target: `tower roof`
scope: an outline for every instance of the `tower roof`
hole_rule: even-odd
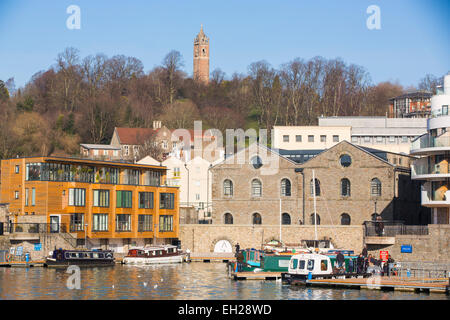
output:
[[[201,23],[201,27],[200,32],[199,32],[194,40],[194,42],[198,42],[203,39],[207,42],[209,41],[209,39],[205,34],[203,30],[203,26]]]

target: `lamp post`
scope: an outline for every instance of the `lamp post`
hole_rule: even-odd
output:
[[[184,165],[186,170],[187,170],[188,175],[187,178],[187,207],[189,207],[189,170],[186,163]]]

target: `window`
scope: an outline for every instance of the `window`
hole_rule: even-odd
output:
[[[27,187],[25,190],[25,206],[28,206],[29,204],[29,190]]]
[[[251,158],[251,163],[255,169],[259,169],[262,165],[262,161],[260,157],[259,156],[255,156]]]
[[[320,142],[326,142],[326,135],[321,135],[320,138]]]
[[[132,208],[132,191],[116,191],[116,207],[119,208]]]
[[[349,197],[351,194],[351,190],[350,181],[347,179],[345,178],[341,180],[341,196],[345,197]]]
[[[313,271],[314,267],[314,260],[310,259],[309,259],[307,264],[307,268],[309,271]]]
[[[321,191],[320,190],[320,182],[316,177],[315,181],[315,185],[314,187],[313,185],[313,181],[311,178],[310,185],[310,195],[313,196],[314,196],[314,188],[315,186],[315,194],[316,196],[320,196]]]
[[[406,136],[402,136],[402,143],[408,143],[408,137]]]
[[[174,209],[174,194],[172,193],[160,193],[160,209]]]
[[[223,181],[223,192],[225,196],[232,196],[233,194],[233,184],[231,180],[227,179]]]
[[[162,215],[160,216],[159,227],[159,231],[162,232],[169,232],[173,231],[173,216],[171,215]]]
[[[124,155],[127,156],[129,155],[129,147],[130,146],[126,145],[124,147]]]
[[[117,214],[116,217],[116,231],[120,232],[123,231],[131,231],[131,215],[129,214]]]
[[[389,136],[389,143],[395,143],[395,136]]]
[[[374,196],[381,196],[381,190],[382,186],[380,180],[376,178],[375,178],[371,180],[371,195]]]
[[[343,213],[341,216],[341,225],[350,225],[351,223],[351,219],[349,215],[347,213]]]
[[[70,219],[70,231],[72,232],[83,231],[84,229],[84,214],[80,213],[72,213]]]
[[[320,225],[320,216],[316,213],[317,214],[312,213],[310,217],[311,225],[316,225],[314,224]],[[317,219],[317,221],[315,221],[315,220],[315,215]]]
[[[339,142],[339,135],[333,135],[333,142]]]
[[[69,206],[85,206],[85,189],[77,188],[73,188],[69,189]]]
[[[139,185],[139,180],[140,174],[139,170],[133,169],[125,169],[124,172],[124,179],[123,183],[125,184],[132,185]]]
[[[377,144],[378,143],[382,143],[383,141],[383,137],[381,136],[377,136],[376,139]]]
[[[153,216],[151,215],[139,215],[138,218],[138,232],[145,232],[152,231],[153,220]]]
[[[308,142],[314,142],[314,135],[308,135]]]
[[[200,199],[200,194],[196,193],[195,195],[196,201],[199,201]]]
[[[99,150],[98,149],[94,149],[93,151],[93,155],[96,156],[98,156],[99,152]]]
[[[442,105],[442,113],[443,117],[444,115],[448,115],[448,105]]]
[[[93,214],[93,231],[95,232],[108,231],[108,214]]]
[[[20,165],[15,165],[15,173],[18,174],[20,169]]]
[[[351,140],[353,144],[354,143],[358,143],[358,139],[359,140],[357,136],[352,136]]]
[[[262,186],[261,182],[257,179],[253,179],[251,184],[252,192],[252,196],[255,197],[260,197],[262,194]]]
[[[173,170],[173,177],[176,178],[180,178],[180,169],[179,167],[175,167]]]
[[[224,216],[224,224],[233,224],[233,217],[231,213],[225,213]]]
[[[364,142],[370,142],[371,141],[371,137],[369,136],[365,136],[364,138]]]
[[[14,195],[15,199],[19,199],[19,191],[15,191]]]
[[[283,213],[282,216],[282,224],[285,225],[290,225],[291,223],[291,218],[289,214],[287,213]]]
[[[328,261],[326,260],[321,260],[321,271],[327,271],[328,267]]]
[[[36,189],[34,188],[32,188],[32,192],[31,203],[32,206],[35,206],[36,198]]]
[[[109,190],[93,190],[93,198],[94,206],[97,207],[109,207]]]
[[[153,209],[153,201],[154,199],[153,192],[139,192],[139,208],[149,209]]]
[[[300,260],[300,262],[298,268],[299,270],[303,270],[305,267],[305,260]]]
[[[349,167],[351,165],[352,161],[351,157],[349,155],[345,154],[343,155],[341,155],[339,160],[341,165],[341,166],[345,167]]]
[[[252,223],[255,224],[262,224],[262,218],[260,214],[258,213],[254,213],[252,216]]]
[[[164,140],[162,143],[162,148],[164,149],[168,149],[168,142]]]
[[[281,180],[281,195],[284,196],[291,196],[291,184],[290,180],[285,178]]]
[[[296,142],[302,142],[302,136],[300,135],[296,135]]]
[[[298,264],[298,259],[292,259],[290,268],[292,269],[296,269]]]
[[[289,135],[283,135],[283,142],[289,142]]]

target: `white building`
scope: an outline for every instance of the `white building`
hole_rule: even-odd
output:
[[[436,95],[433,95],[431,99],[431,118],[427,119],[428,127],[428,132],[415,140],[411,145],[411,155],[423,156],[412,165],[412,179],[422,180],[421,199],[422,205],[428,207],[432,208],[432,223],[439,224],[450,224],[450,169],[449,165],[450,159],[450,116],[448,110],[450,103],[450,75],[444,76],[444,87],[438,87]]]
[[[416,138],[426,132],[427,128],[427,123],[425,118],[415,118],[411,119],[405,118],[365,117],[319,117],[318,122],[319,126],[274,126],[273,130],[274,136],[274,142],[273,146],[275,149],[290,150],[323,150],[331,147],[343,140],[365,147],[396,153],[402,153],[409,154],[411,142]]]

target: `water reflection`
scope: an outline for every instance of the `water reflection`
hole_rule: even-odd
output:
[[[276,281],[234,281],[227,278],[226,265],[219,263],[193,263],[187,264],[144,266],[118,265],[112,268],[81,268],[81,290],[71,290],[66,287],[66,282],[70,275],[63,269],[29,268],[0,268],[0,299],[70,299],[91,300],[142,299],[157,300],[188,299],[273,300],[285,299],[294,300],[340,300],[344,299],[379,300],[404,299],[449,299],[445,294],[417,294],[410,292],[385,292],[377,290],[363,290],[293,287],[288,286]]]

